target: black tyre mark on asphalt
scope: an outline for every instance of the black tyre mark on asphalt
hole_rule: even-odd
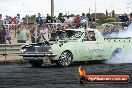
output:
[[[76,80],[76,76],[78,75],[78,67],[81,65],[75,64],[70,67],[62,68],[57,67],[56,65],[50,66],[43,66],[38,68],[32,67],[28,64],[30,63],[0,63],[0,88],[132,88],[132,82],[129,83],[131,84],[87,84],[83,86],[78,84]],[[132,77],[132,64],[113,64],[113,65],[94,63],[88,63],[86,64],[82,64],[82,66],[86,71],[87,74],[115,74],[126,73],[131,75]]]

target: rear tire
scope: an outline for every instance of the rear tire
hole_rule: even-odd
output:
[[[43,64],[43,60],[29,60],[29,63],[34,67],[39,67]]]
[[[118,60],[118,58],[122,53],[123,52],[122,48],[116,48],[112,53],[110,59],[105,60],[104,63],[108,64],[115,63],[116,59]]]
[[[66,67],[71,65],[73,58],[73,56],[71,52],[69,51],[66,51],[62,52],[62,53],[57,62],[57,65],[61,67]]]
[[[111,60],[114,56],[115,57],[118,55],[122,53],[122,49],[120,48],[116,48],[112,53],[111,57],[110,58]]]

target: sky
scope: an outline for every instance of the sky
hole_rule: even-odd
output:
[[[101,12],[105,13],[106,9],[107,9],[109,13],[111,10],[115,10],[116,13],[120,14],[127,13],[131,13],[132,11],[132,4],[131,0],[54,0],[55,6],[55,15],[58,15],[59,12],[62,12],[64,14],[68,13],[71,14],[81,14],[83,12],[88,13],[90,8],[90,12],[93,13],[95,12],[95,5],[96,7],[96,12]],[[50,0],[0,0],[0,14],[13,16],[16,16],[17,13],[21,14],[21,16],[30,15],[40,13],[43,15],[41,16],[46,16],[46,14],[50,14]]]

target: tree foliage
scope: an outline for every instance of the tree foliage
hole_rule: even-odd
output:
[[[113,18],[117,17],[115,16],[115,12],[116,11],[112,10],[112,18]]]
[[[100,17],[98,21],[96,22],[99,24],[107,23],[111,22],[115,22],[117,20],[114,18],[110,18],[104,17]]]
[[[21,19],[24,21],[22,22],[27,23],[28,20],[28,23],[34,23],[35,21],[36,15],[30,15],[32,16],[27,15]]]
[[[106,16],[108,19],[108,11],[106,9]]]
[[[27,15],[21,19],[28,19],[26,18],[31,19],[35,19],[36,17],[36,15],[30,15],[32,16]]]

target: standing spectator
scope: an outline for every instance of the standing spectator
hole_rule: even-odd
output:
[[[0,28],[2,31],[2,22],[3,22],[2,18],[2,14],[0,14]]]
[[[62,40],[64,37],[65,31],[60,24],[58,25],[57,26],[57,32],[56,30],[57,39],[58,39]]]
[[[6,36],[6,31],[3,25],[2,24],[2,28],[0,28],[0,44],[5,44],[6,43],[5,34]]]
[[[88,17],[86,17],[84,13],[82,13],[81,20],[81,26],[84,27],[86,26],[88,21]]]
[[[42,18],[40,13],[38,13],[38,17],[36,19],[36,23],[40,26],[42,26],[43,22]]]
[[[3,26],[2,14],[0,14],[0,44],[5,44],[6,42],[5,37],[6,33],[4,25]]]
[[[46,21],[46,23],[52,23],[52,18],[53,17],[49,16],[49,14],[47,14]]]
[[[80,24],[81,20],[79,15],[77,15],[74,19],[74,24],[76,24],[76,28],[79,28],[80,26]]]
[[[65,21],[70,28],[72,25],[72,20],[68,15],[67,18]]]
[[[17,31],[18,37],[18,41],[16,42],[21,43],[26,43],[27,40],[28,42],[29,38],[29,34],[27,30],[24,25],[21,25],[19,29]]]
[[[10,24],[9,16],[6,15],[6,18],[4,20],[6,30],[8,27],[9,29],[9,25],[7,24]]]
[[[95,19],[95,18],[91,16],[89,20],[90,29],[91,28],[96,28]]]
[[[63,16],[59,19],[61,23],[64,23],[65,21],[64,17]]]
[[[43,40],[49,41],[49,34],[48,36],[49,32],[49,29],[45,26],[46,27],[41,27],[40,34],[42,39],[45,39]]]
[[[38,43],[40,40],[40,31],[36,24],[33,24],[32,29],[30,31],[31,39],[32,43]]]
[[[122,28],[125,29],[123,28],[128,26],[128,24],[127,24],[129,21],[129,19],[126,13],[122,14],[124,15],[119,16],[121,22],[125,22],[127,23],[122,23]]]
[[[11,44],[11,33],[8,27],[6,30],[6,37],[5,35],[6,40],[10,43],[8,44]]]
[[[6,18],[4,20],[5,24],[10,24],[10,21],[8,16],[6,14]]]
[[[95,19],[92,15],[89,20],[91,22],[89,23],[95,22]]]
[[[88,17],[84,14],[86,13],[82,13],[81,20],[85,20],[83,19],[88,20]]]
[[[132,23],[132,13],[130,13],[130,23]]]
[[[16,20],[16,24],[21,24],[22,23],[22,19],[20,18],[20,14],[17,14]]]
[[[15,18],[11,18],[11,24],[16,24],[16,18],[14,17]]]
[[[129,18],[128,17],[126,13],[124,13],[124,18],[126,23],[124,23],[123,27],[124,25],[124,27],[128,27]]]

